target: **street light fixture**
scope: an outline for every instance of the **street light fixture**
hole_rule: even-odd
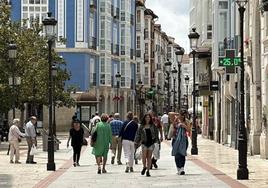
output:
[[[17,56],[17,45],[14,43],[10,43],[12,44],[9,44],[8,48],[8,52],[9,58],[12,62],[12,80],[11,78],[12,82],[8,85],[12,85],[13,94],[12,101],[12,105],[13,117],[14,120],[15,116],[15,97],[16,99],[15,94],[15,62],[16,64],[15,60]]]
[[[167,114],[170,110],[170,98],[171,96],[170,91],[170,87],[169,89],[170,85],[170,77],[171,79],[170,75],[171,67],[172,63],[168,60],[165,64],[166,69],[166,73],[167,77],[166,76],[167,84]]]
[[[186,75],[185,78],[186,89],[186,93],[187,99],[186,98],[187,102],[186,100],[187,104],[186,102],[187,106],[186,104],[187,111],[189,107],[188,104],[188,91],[189,81],[190,79],[188,75]]]
[[[176,56],[176,60],[178,65],[178,109],[182,108],[181,107],[181,66],[184,53],[184,48],[180,47],[179,46],[178,51],[175,52]]]
[[[48,87],[49,85],[49,128],[48,147],[48,157],[47,170],[51,171],[55,171],[56,167],[54,160],[54,140],[52,122],[52,109],[53,105],[52,84],[52,46],[55,40],[56,34],[56,28],[57,20],[53,17],[51,12],[49,12],[47,17],[42,21],[44,28],[46,38],[47,36],[48,42],[48,56],[49,78],[49,82]]]
[[[117,83],[117,112],[119,112],[119,92],[120,82],[121,76],[119,72],[118,71],[116,75],[115,75]]]
[[[196,96],[195,87],[193,87],[193,93],[192,91],[193,97],[193,115],[192,122],[193,120],[192,133],[192,143],[191,154],[194,155],[198,155],[197,138],[196,118],[196,108],[195,110],[196,102]],[[193,60],[193,86],[195,86],[195,56],[198,44],[198,40],[200,36],[196,31],[196,28],[192,28],[192,30],[190,34],[188,36],[190,40],[190,46],[192,50]]]
[[[248,1],[246,0],[236,0],[236,4],[237,3],[239,7],[238,7],[240,18],[240,40],[241,44],[240,53],[241,62],[240,66],[241,70],[240,81],[240,121],[239,126],[238,147],[238,154],[239,152],[237,175],[237,179],[240,180],[248,179],[248,174],[249,174],[247,166],[247,136],[245,126],[244,102],[244,96],[245,92],[244,87],[244,70],[245,72],[244,63],[244,31],[243,27],[244,21],[244,17],[245,7]]]
[[[173,76],[173,93],[174,91],[173,100],[173,107],[175,113],[176,110],[176,75],[178,72],[176,68],[177,67],[173,67],[173,70],[171,71]]]

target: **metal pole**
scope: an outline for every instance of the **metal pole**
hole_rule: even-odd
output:
[[[178,64],[178,112],[181,108],[181,66],[182,65]]]
[[[196,107],[195,109],[196,104],[196,100],[195,85],[195,57],[196,51],[194,50],[192,51],[193,57],[193,91],[192,96],[193,94],[193,120],[192,125],[193,123],[192,130],[192,143],[191,154],[194,155],[198,155],[197,140],[196,122]]]
[[[12,78],[12,85],[13,95],[12,104],[13,102],[12,107],[13,115],[13,119],[15,119],[15,60],[13,60],[12,67],[13,65]]]
[[[117,81],[117,113],[119,113],[119,81]]]
[[[56,165],[55,167],[54,156],[54,140],[52,122],[52,109],[53,105],[52,86],[52,48],[53,40],[48,40],[48,48],[49,52],[48,56],[49,72],[49,109],[49,129],[48,146],[48,157],[47,170],[51,171],[55,171]]]
[[[173,100],[173,108],[175,113],[176,109],[176,101],[175,103],[176,99],[176,93],[175,88],[176,80],[177,79],[173,78],[173,89],[174,93]]]
[[[244,92],[245,94],[244,87],[244,36],[243,25],[245,8],[243,6],[239,6],[240,22],[240,27],[241,47],[240,51],[241,55],[241,66],[240,64],[241,69],[240,88],[240,101],[241,99],[240,106],[240,123],[239,127],[238,146],[238,154],[239,156],[237,174],[237,179],[241,180],[246,179],[248,179],[247,157],[247,138],[245,126],[245,122],[244,105]]]
[[[56,114],[55,110],[56,106],[55,98],[53,98],[53,134],[56,138]],[[53,79],[53,92],[55,92],[55,76]]]
[[[186,104],[187,112],[189,107],[188,102],[188,83],[186,86],[186,100],[187,104],[186,102],[187,106]]]
[[[170,74],[171,73],[167,72],[168,85],[167,90],[168,88],[168,97],[167,101],[168,103],[168,107],[167,112],[171,111],[170,110]]]

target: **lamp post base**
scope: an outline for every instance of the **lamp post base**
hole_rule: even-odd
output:
[[[248,173],[249,175],[248,169],[243,167],[239,167],[237,170],[237,179],[240,180],[248,180]]]
[[[191,151],[191,155],[198,155],[198,148],[193,148],[192,146]]]
[[[50,163],[47,163],[47,171],[55,171],[55,169],[56,167],[54,162]]]

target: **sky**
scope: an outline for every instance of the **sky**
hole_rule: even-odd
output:
[[[146,7],[152,10],[159,18],[157,22],[157,23],[162,25],[162,30],[167,33],[168,36],[171,36],[175,38],[176,43],[183,47],[188,51],[189,47],[189,41],[188,37],[189,31],[189,0],[146,0]]]

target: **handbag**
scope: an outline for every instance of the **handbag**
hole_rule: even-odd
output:
[[[93,134],[92,132],[90,143],[90,144],[92,148],[95,144],[97,140],[97,130],[94,130]]]
[[[32,156],[36,154],[37,152],[36,146],[33,144],[30,151],[30,155]]]
[[[23,140],[19,137],[18,140],[19,143]]]
[[[177,156],[179,154],[183,156],[186,156],[187,154],[187,149],[188,143],[186,135],[185,137],[185,132],[184,128],[180,127],[179,127],[177,131],[178,131],[177,137],[176,138],[173,144],[172,149],[172,156]]]
[[[141,147],[138,147],[135,152],[135,159],[140,160],[142,159],[142,151]]]

